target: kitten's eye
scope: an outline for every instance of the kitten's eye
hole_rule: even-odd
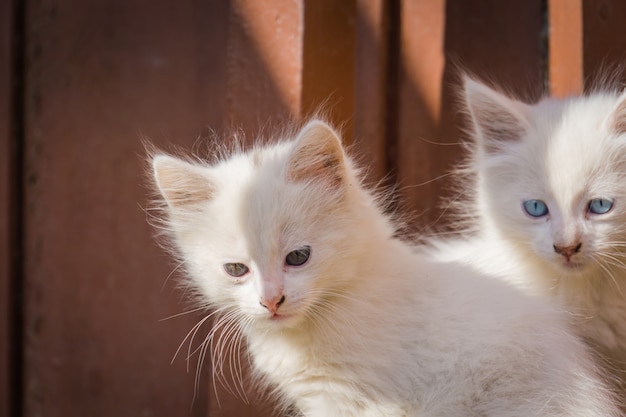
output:
[[[533,217],[542,217],[547,215],[549,211],[546,203],[541,200],[531,199],[532,200],[527,200],[523,202],[523,207],[527,214]]]
[[[300,266],[307,262],[310,256],[311,249],[308,245],[300,249],[295,250],[287,254],[285,261],[286,264],[292,266]]]
[[[249,268],[244,264],[240,263],[226,263],[223,267],[227,274],[233,277],[237,278],[242,276],[248,273],[249,272]]]
[[[613,201],[608,199],[596,198],[598,199],[593,199],[589,201],[588,207],[588,211],[595,214],[604,214],[608,212],[612,209],[613,205]]]

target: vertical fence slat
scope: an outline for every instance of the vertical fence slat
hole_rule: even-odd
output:
[[[594,82],[598,78],[608,77],[615,81],[626,83],[626,38],[625,34],[626,20],[626,2],[617,0],[577,0],[582,2],[582,45],[584,80],[586,85]]]
[[[390,1],[382,0],[358,0],[357,5],[356,20],[356,49],[354,79],[354,136],[357,152],[363,155],[368,166],[368,174],[373,181],[380,181],[387,173],[387,160],[386,137],[388,133],[386,122],[388,115],[387,105],[389,92],[387,90],[389,75],[389,53],[388,49],[390,33],[389,21],[390,17]]]
[[[549,76],[550,94],[557,97],[561,97],[582,92],[584,83],[583,62],[583,31],[582,0],[549,0],[548,5],[549,27]]]
[[[450,60],[457,61],[464,67],[487,81],[495,82],[518,96],[530,98],[535,97],[543,91],[545,76],[544,72],[545,36],[545,12],[542,0],[531,0],[503,2],[498,0],[489,0],[477,2],[469,2],[465,0],[448,0],[446,6],[446,31],[445,49],[448,60],[447,75],[451,73]],[[447,106],[453,103],[443,102]]]
[[[304,22],[302,38],[302,115],[306,116],[318,110],[321,104],[327,104],[331,121],[337,124],[344,123],[343,131],[345,140],[350,144],[353,134],[354,94],[355,50],[356,0],[337,1],[333,0],[304,0]]]
[[[302,51],[301,38],[303,29],[302,24],[302,1],[274,0],[267,2],[259,2],[248,0],[229,1],[229,10],[227,19],[223,24],[227,26],[227,38],[222,46],[228,52],[224,58],[227,81],[226,102],[228,127],[243,128],[247,135],[252,135],[265,128],[268,121],[273,124],[299,117],[302,91]]]
[[[460,146],[444,145],[459,142],[457,109],[458,74],[455,65],[480,75],[522,95],[536,96],[542,88],[542,64],[541,49],[542,9],[540,0],[521,2],[503,2],[499,1],[471,2],[456,0],[446,1],[416,2],[402,1],[401,69],[398,111],[397,165],[398,179],[405,186],[404,193],[411,206],[420,216],[417,221],[425,225],[439,220],[442,212],[436,208],[446,191],[445,175],[453,161],[457,160],[462,150]]]
[[[572,94],[580,94],[587,87],[595,85],[598,81],[606,80],[626,82],[626,72],[623,64],[626,57],[626,39],[623,35],[626,18],[626,3],[618,1],[572,0],[548,0],[549,18],[549,61],[550,91],[553,96],[562,97]]]
[[[12,109],[13,90],[12,86],[13,78],[13,20],[13,1],[2,1],[0,5],[0,417],[12,417],[18,400],[15,388],[14,373],[18,364],[14,363],[14,350],[20,347],[19,342],[14,339],[14,331],[15,319],[14,315],[15,301],[14,285],[15,273],[14,269],[16,252],[15,231],[15,204],[14,195],[19,179],[15,177],[15,143],[12,133],[14,109]]]
[[[430,155],[432,145],[428,141],[438,142],[447,140],[439,136],[438,129],[440,120],[441,98],[441,89],[444,65],[445,4],[445,0],[437,0],[425,2],[401,0],[400,21],[391,23],[400,25],[399,49],[397,105],[397,134],[395,150],[395,170],[398,182],[402,187],[402,194],[411,209],[416,210],[419,222],[433,218],[431,211],[436,203],[435,189],[436,183],[431,181],[442,168],[434,165]]]

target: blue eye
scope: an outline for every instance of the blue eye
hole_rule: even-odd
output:
[[[532,200],[527,200],[523,202],[523,208],[527,214],[533,217],[542,217],[547,215],[549,211],[546,203],[541,200],[531,199]]]
[[[597,198],[589,201],[588,206],[588,211],[595,214],[604,214],[608,212],[612,209],[613,205],[613,200]]]

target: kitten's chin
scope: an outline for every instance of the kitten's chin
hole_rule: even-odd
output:
[[[588,270],[589,266],[587,262],[572,260],[568,261],[564,259],[562,260],[557,260],[553,265],[557,270],[559,272],[564,274],[575,275],[582,275]]]
[[[257,319],[257,325],[267,329],[280,329],[297,327],[300,323],[301,319],[300,315],[296,314],[284,313],[280,313],[272,315],[265,315]]]
[[[284,323],[289,321],[295,317],[293,315],[285,314],[275,314],[269,318],[270,321],[280,323]]]
[[[586,266],[582,263],[566,262],[568,263],[562,263],[561,266],[562,269],[569,272],[583,272],[586,268]]]

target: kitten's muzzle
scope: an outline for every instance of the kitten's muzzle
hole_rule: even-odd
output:
[[[554,251],[558,254],[562,255],[563,256],[569,261],[571,257],[575,254],[579,252],[582,246],[582,242],[577,244],[578,245],[564,246],[553,245]]]
[[[271,300],[266,300],[263,298],[260,299],[259,303],[265,308],[274,314],[276,314],[278,310],[278,309],[285,301],[285,296],[283,295],[279,298],[277,297]]]

